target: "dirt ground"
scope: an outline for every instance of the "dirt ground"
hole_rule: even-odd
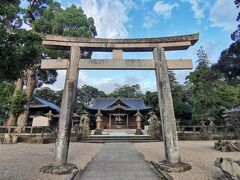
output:
[[[51,164],[53,161],[53,154],[54,144],[29,144],[19,143],[17,144],[0,144],[0,180],[59,180],[66,179],[67,175],[62,175],[60,176],[41,173],[40,174],[39,169],[43,166]],[[102,147],[102,144],[78,143],[71,143],[70,145],[68,161],[69,163],[73,163],[77,165],[79,169],[84,169],[85,165],[86,166]]]
[[[225,152],[225,153],[217,151],[213,148],[214,146],[214,141],[179,141],[181,156],[182,161],[191,164],[192,169],[188,171],[180,173],[171,173],[171,176],[176,180],[204,180],[215,179],[223,174],[220,169],[214,166],[214,162],[217,157],[227,157],[232,158],[237,160],[240,159],[240,152]],[[155,142],[153,143],[134,143],[137,150],[143,154],[146,160],[151,161],[158,162],[165,159],[164,150],[164,146],[162,142]]]
[[[0,180],[38,180],[61,180],[66,178],[68,176],[59,176],[40,173],[39,169],[43,166],[53,163],[53,154],[54,144],[29,144],[19,143],[17,144],[0,144]],[[213,147],[214,141],[179,141],[182,161],[192,165],[192,170],[180,173],[171,173],[175,180],[198,180],[217,179],[215,178],[223,175],[220,169],[214,166],[214,162],[217,157],[228,157],[236,159],[240,159],[240,152],[232,152],[226,153],[215,151]],[[81,170],[88,164],[101,148],[103,144],[87,143],[71,143],[70,146],[68,162],[76,164]],[[137,150],[143,154],[146,160],[157,162],[164,159],[164,147],[162,142],[151,142],[147,143],[136,143],[134,144]]]

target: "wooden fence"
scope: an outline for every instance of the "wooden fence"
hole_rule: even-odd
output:
[[[181,138],[179,139],[188,139],[189,136],[189,139],[194,139],[194,137],[196,137],[206,139],[224,139],[239,138],[240,136],[240,126],[199,126],[177,126],[178,134]]]
[[[207,126],[177,126],[178,133],[179,137],[184,137],[186,138],[179,138],[182,139],[188,139],[187,137],[209,137],[210,139],[215,137],[219,137],[219,138],[228,136],[233,138],[240,137],[240,126],[213,126],[215,127]],[[0,126],[0,135],[6,134],[16,134],[22,136],[38,136],[42,137],[47,136],[56,137],[57,131],[57,127],[55,126],[26,126],[20,129],[16,126]]]
[[[30,135],[31,136],[42,136],[40,137],[47,136],[56,136],[57,128],[56,126],[26,126],[22,128],[18,129],[20,128],[16,126],[0,126],[0,134],[16,134],[26,136]]]

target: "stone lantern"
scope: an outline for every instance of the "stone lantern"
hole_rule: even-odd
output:
[[[51,110],[49,110],[49,112],[45,114],[44,114],[48,119],[48,125],[52,124],[50,123],[54,114],[53,114]]]
[[[138,109],[136,115],[135,113],[136,118],[137,128],[135,134],[136,135],[143,135],[143,133],[141,129],[141,119],[142,115]]]
[[[207,132],[206,125],[205,126],[206,121],[204,120],[202,120],[200,121],[201,125],[201,130],[203,135],[206,136],[207,136]]]
[[[210,121],[209,126],[209,131],[213,133],[215,129],[215,122],[214,124],[215,118],[211,116],[209,117],[208,118],[209,123]]]
[[[95,135],[102,135],[101,124],[102,120],[101,117],[103,116],[100,110],[97,110],[99,111],[95,114],[96,120],[96,126],[97,126],[95,131],[94,134]]]

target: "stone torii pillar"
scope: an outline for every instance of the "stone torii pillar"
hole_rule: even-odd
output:
[[[164,48],[160,47],[156,47],[153,51],[153,55],[155,63],[155,68],[158,93],[159,104],[162,123],[162,127],[164,143],[165,151],[165,156],[166,160],[159,163],[160,168],[167,171],[176,171],[180,172],[181,171],[185,171],[192,168],[191,167],[190,165],[182,162],[181,161],[178,144],[178,139],[176,127],[176,122],[175,118],[172,98],[169,80],[167,65],[165,57],[165,53]]]
[[[40,169],[40,171],[48,173],[61,174],[65,174],[72,170],[73,169],[77,169],[77,166],[73,164],[67,163],[68,152],[70,139],[71,130],[72,122],[73,109],[74,107],[76,97],[76,93],[78,81],[79,70],[78,69],[80,57],[80,48],[76,46],[72,46],[70,50],[70,58],[68,62],[68,65],[64,90],[62,98],[58,129],[56,142],[54,156],[54,164],[52,165],[46,166]]]

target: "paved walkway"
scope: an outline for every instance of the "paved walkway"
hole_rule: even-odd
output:
[[[80,180],[159,180],[159,178],[153,171],[149,166],[147,162],[145,162],[142,155],[137,151],[132,143],[106,143],[98,153],[83,173],[80,178]]]

